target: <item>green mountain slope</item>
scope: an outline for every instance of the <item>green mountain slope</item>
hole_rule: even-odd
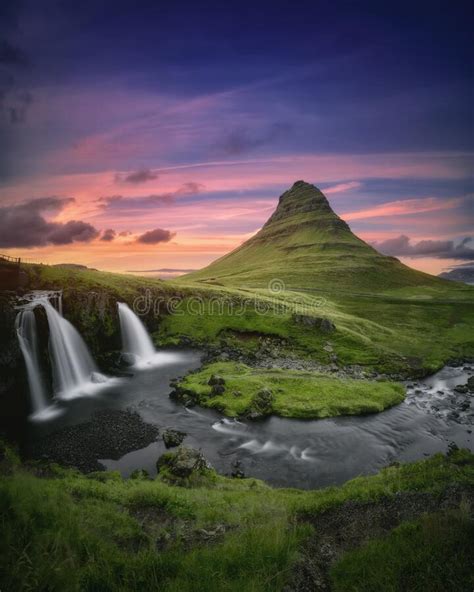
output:
[[[180,281],[196,281],[229,286],[265,288],[277,279],[288,289],[339,289],[368,292],[416,286],[442,287],[446,284],[443,280],[409,268],[394,258],[383,255],[353,234],[349,227],[332,209],[323,193],[314,186],[303,181],[298,181],[280,197],[277,209],[258,233],[233,251],[203,269],[181,277]]]

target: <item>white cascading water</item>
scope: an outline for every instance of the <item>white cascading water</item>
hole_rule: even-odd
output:
[[[143,368],[175,363],[182,358],[179,354],[167,352],[156,352],[151,339],[144,325],[135,313],[125,303],[117,302],[122,338],[122,353],[133,358],[133,366],[136,368]]]
[[[58,398],[67,399],[80,394],[89,394],[94,388],[94,383],[103,383],[108,379],[99,373],[83,339],[73,325],[58,313],[48,300],[43,300],[41,303],[45,310],[48,320],[50,334],[49,341],[49,346],[53,372],[53,388]]]
[[[143,360],[151,358],[156,354],[156,352],[150,337],[145,327],[136,314],[129,308],[127,304],[119,302],[117,303],[121,328],[122,340],[122,353],[131,354]]]
[[[38,421],[52,418],[62,412],[54,405],[48,405],[48,401],[46,396],[39,358],[39,351],[36,321],[33,309],[29,308],[19,311],[16,320],[16,329],[19,343],[25,362],[33,412],[30,416],[30,419]]]

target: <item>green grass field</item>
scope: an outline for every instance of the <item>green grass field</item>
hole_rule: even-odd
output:
[[[341,487],[310,491],[273,489],[254,479],[233,480],[218,476],[212,472],[194,487],[176,487],[159,480],[133,479],[123,480],[117,473],[104,473],[87,476],[57,467],[23,466],[7,448],[0,466],[0,518],[2,529],[0,540],[0,588],[6,592],[25,590],[60,592],[126,592],[158,589],[167,592],[225,592],[229,591],[272,592],[280,590],[291,575],[291,568],[298,557],[301,546],[313,530],[303,518],[340,505],[348,500],[375,501],[407,491],[436,493],[456,484],[463,486],[474,484],[474,456],[464,451],[457,451],[448,457],[437,455],[427,460],[385,469],[375,476],[354,479]],[[388,559],[377,550],[364,551],[371,560],[371,569],[390,571],[385,565]],[[429,564],[421,562],[416,573],[429,577]],[[437,542],[431,541],[432,546],[443,544],[445,532],[441,530]],[[456,540],[465,545],[465,530],[459,530]]]
[[[287,341],[282,354],[298,357],[309,357],[324,363],[330,363],[330,357],[323,347],[329,340],[340,365],[357,364],[372,369],[409,375],[426,373],[438,369],[449,359],[474,356],[474,288],[445,280],[434,287],[408,287],[377,293],[354,293],[322,288],[310,291],[284,291],[277,293],[265,288],[245,289],[204,285],[183,280],[175,282],[87,270],[74,270],[45,266],[27,266],[31,289],[63,289],[65,314],[81,331],[93,351],[104,351],[104,346],[120,348],[115,302],[123,300],[132,306],[135,298],[150,302],[149,310],[142,318],[153,335],[156,344],[162,346],[178,344],[183,342],[216,347],[227,344],[243,351],[257,351],[261,335]],[[337,330],[329,335],[295,322],[294,313],[331,319]]]

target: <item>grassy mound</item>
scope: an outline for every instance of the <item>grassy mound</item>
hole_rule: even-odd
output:
[[[178,391],[192,397],[199,405],[217,409],[230,416],[244,415],[254,412],[264,415],[271,413],[285,417],[317,418],[378,412],[403,401],[405,389],[401,384],[385,381],[373,381],[338,378],[320,373],[291,370],[271,370],[251,368],[245,365],[232,362],[217,362],[187,376],[179,383]],[[213,385],[208,383],[221,380],[224,384]]]

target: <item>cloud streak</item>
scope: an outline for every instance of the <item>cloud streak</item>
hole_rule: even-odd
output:
[[[474,239],[468,236],[457,245],[452,240],[422,240],[416,243],[412,243],[410,238],[404,234],[398,237],[372,244],[377,250],[387,255],[396,256],[415,257],[431,257],[443,259],[474,260],[474,249],[468,245]]]
[[[359,188],[361,187],[362,183],[358,181],[352,181],[348,182],[342,183],[328,187],[323,190],[323,193],[328,194],[332,194],[344,192]]]
[[[234,156],[241,155],[259,148],[268,145],[286,135],[290,130],[290,125],[286,123],[277,123],[271,125],[266,129],[257,131],[248,127],[242,127],[236,128],[226,135],[222,141],[217,145],[224,155]]]
[[[130,173],[126,175],[117,174],[115,177],[116,182],[121,182],[130,184],[135,185],[146,183],[146,182],[158,179],[159,175],[151,170],[149,169],[141,169],[134,172]]]
[[[173,204],[178,197],[190,196],[198,194],[204,189],[204,185],[194,182],[187,182],[182,184],[179,188],[174,191],[158,194],[153,194],[142,196],[130,197],[132,196],[115,195],[99,197],[97,200],[101,209],[106,210],[125,210],[150,209]]]
[[[454,209],[463,203],[464,198],[460,198],[442,199],[429,197],[427,198],[400,200],[389,202],[359,211],[343,213],[341,216],[344,220],[348,221],[372,218],[377,218],[389,216],[406,215],[421,213]]]

